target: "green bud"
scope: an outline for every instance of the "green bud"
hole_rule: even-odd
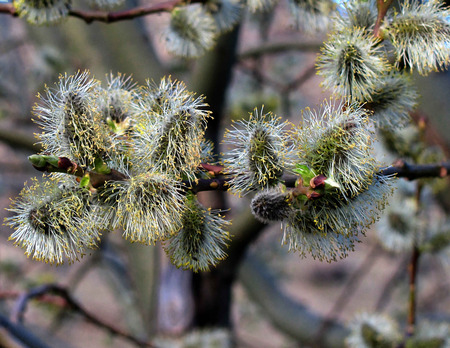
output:
[[[56,168],[59,168],[59,164],[58,166],[59,161],[59,157],[55,156],[52,156],[42,155],[42,157],[47,163]]]
[[[101,158],[97,157],[96,156],[94,163],[94,169],[97,173],[102,174],[110,174],[111,172],[111,168],[110,168],[105,164]]]
[[[47,162],[46,161],[44,157],[44,156],[35,154],[28,157],[28,159],[32,164],[34,167],[39,168],[43,168],[45,167]]]
[[[315,176],[316,178],[316,173],[306,165],[300,164],[296,164],[295,168],[293,171],[298,174],[302,176],[304,182],[310,182]]]
[[[87,187],[90,183],[90,178],[89,174],[84,175],[80,182],[80,187]]]

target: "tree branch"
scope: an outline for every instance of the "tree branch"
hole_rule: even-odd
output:
[[[431,178],[429,177],[442,178],[450,175],[450,162],[438,164],[414,165],[401,161],[393,165],[379,169],[378,175],[387,176],[393,176],[413,180],[421,178]],[[84,170],[75,163],[64,157],[59,157],[58,165],[53,165],[47,162],[42,165],[38,165],[33,161],[33,165],[37,170],[45,172],[61,172],[74,175],[80,178],[89,173],[91,186],[97,188],[101,186],[108,181],[119,181],[128,180],[127,176],[113,169],[109,174],[103,174],[92,171]],[[207,169],[210,175],[217,175],[216,177],[205,179],[198,179],[193,182],[185,181],[184,184],[189,190],[195,193],[202,191],[227,191],[229,188],[228,182],[232,179],[232,174],[222,174],[220,166],[211,166],[207,164],[202,164],[198,167],[204,170]],[[281,179],[287,187],[294,187],[298,177],[290,175],[291,176],[283,176]],[[30,160],[36,158],[36,162],[41,157],[46,157],[39,155],[30,156]]]
[[[97,11],[89,11],[73,9],[69,11],[69,16],[81,19],[89,24],[95,21],[109,23],[132,19],[152,14],[172,11],[175,7],[184,3],[184,0],[168,0],[159,3],[140,6],[126,10],[113,12]],[[12,4],[0,4],[0,13],[9,14],[16,17],[19,15]],[[193,0],[190,3],[202,2],[199,0]]]
[[[26,328],[19,324],[12,323],[10,320],[1,314],[0,315],[0,327],[2,327],[10,333],[14,337],[26,347],[43,348],[51,348],[43,342],[33,334]]]
[[[55,284],[48,284],[35,288],[19,297],[16,306],[14,315],[18,322],[23,322],[23,319],[26,309],[28,303],[31,299],[42,296],[49,293],[62,297],[70,309],[83,316],[86,320],[99,327],[115,335],[123,338],[139,346],[146,347],[155,347],[150,343],[144,342],[137,338],[123,331],[108,324],[89,313],[71,296],[67,289]]]
[[[395,165],[383,168],[380,170],[379,174],[386,176],[394,176],[411,180],[422,178],[429,178],[433,177],[438,178],[442,178],[448,176],[450,171],[450,162],[447,162],[439,164],[413,165],[403,161],[399,161]]]
[[[239,280],[246,290],[250,298],[259,304],[275,326],[282,332],[297,340],[303,344],[310,345],[318,344],[321,346],[331,348],[340,348],[345,346],[344,339],[348,336],[349,330],[338,323],[334,321],[330,321],[327,331],[321,336],[320,343],[316,341],[316,335],[321,325],[323,318],[310,311],[301,303],[294,301],[281,290],[272,276],[254,254],[247,256],[242,263],[239,274]]]
[[[289,51],[301,51],[318,52],[323,43],[322,41],[304,41],[300,42],[296,41],[290,42],[270,42],[262,44],[257,47],[248,49],[242,52],[238,56],[238,60],[243,60],[251,58],[257,58],[263,55],[272,54],[276,54]]]

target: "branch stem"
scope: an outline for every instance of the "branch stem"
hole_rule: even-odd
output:
[[[148,4],[121,11],[112,12],[98,11],[89,11],[74,9],[69,11],[68,15],[83,20],[89,24],[95,21],[107,23],[118,22],[118,21],[129,20],[139,17],[164,12],[171,12],[176,6],[180,5],[185,1],[181,0],[167,0],[154,4]],[[8,14],[15,17],[19,15],[12,4],[0,4],[0,13]],[[191,0],[189,3],[202,2],[198,0]]]
[[[95,325],[110,332],[115,335],[123,338],[141,347],[154,347],[151,343],[145,342],[103,321],[86,311],[71,295],[66,288],[60,286],[55,284],[47,284],[36,288],[20,296],[17,302],[15,313],[16,320],[23,323],[23,319],[26,308],[29,301],[34,298],[39,298],[47,294],[52,294],[63,298],[70,309],[83,316],[86,320]]]
[[[420,255],[420,250],[416,247],[414,247],[411,256],[410,262],[408,266],[409,282],[409,288],[408,311],[407,324],[406,333],[408,337],[414,336],[416,321],[417,293],[416,289],[417,287],[417,283],[418,263]]]
[[[380,32],[381,25],[387,13],[387,12],[393,1],[394,0],[377,0],[377,5],[378,13],[376,21],[374,28],[373,35],[378,38],[382,39]]]

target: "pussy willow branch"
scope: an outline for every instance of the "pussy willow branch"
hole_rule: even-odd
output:
[[[69,16],[70,16],[84,20],[88,24],[95,21],[107,23],[133,19],[139,17],[164,12],[171,12],[175,7],[184,3],[184,0],[169,0],[158,3],[140,6],[125,10],[113,12],[97,11],[89,11],[73,9],[69,11]],[[12,4],[0,4],[0,13],[9,14],[13,16],[19,16]],[[201,2],[200,0],[191,0],[190,3]]]
[[[450,175],[450,162],[438,164],[414,165],[402,161],[390,166],[381,168],[378,174],[385,176],[393,176],[410,180],[422,178],[442,178]],[[232,174],[223,173],[221,166],[205,164],[202,164],[198,167],[207,171],[209,175],[214,176],[211,178],[198,179],[192,182],[184,182],[185,186],[191,191],[195,193],[202,191],[226,191],[229,187],[228,182],[232,179]],[[43,167],[34,166],[37,170],[45,172],[61,172],[74,175],[80,178],[89,173],[91,186],[97,188],[101,186],[108,181],[119,181],[128,180],[127,176],[113,169],[109,174],[101,174],[91,171],[84,170],[75,164],[71,167],[57,168],[47,164]],[[294,187],[298,177],[293,175],[286,175],[281,178],[284,183],[287,187]]]
[[[106,330],[115,335],[123,338],[141,347],[155,347],[150,343],[145,342],[129,334],[102,321],[88,312],[73,298],[66,288],[60,286],[55,284],[47,284],[33,289],[19,297],[17,301],[15,317],[16,316],[18,322],[23,322],[24,313],[25,313],[28,302],[33,298],[40,297],[47,294],[51,294],[59,296],[65,300],[66,304],[70,309],[83,316],[86,320],[99,327]]]
[[[408,311],[406,333],[408,337],[413,336],[415,332],[416,320],[417,296],[417,279],[419,260],[421,254],[418,246],[414,244],[409,264],[408,263],[409,286]],[[419,214],[421,207],[421,195],[423,187],[423,184],[419,184],[416,189],[415,199],[416,203],[416,214]]]

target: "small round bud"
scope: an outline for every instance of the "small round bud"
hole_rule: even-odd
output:
[[[251,201],[251,210],[253,215],[262,222],[267,223],[275,221],[282,221],[288,218],[293,211],[291,194],[282,191],[278,189],[270,189],[259,192]]]
[[[310,187],[315,189],[316,188],[318,189],[325,188],[326,179],[328,179],[323,175],[318,175],[316,176],[310,180]]]

